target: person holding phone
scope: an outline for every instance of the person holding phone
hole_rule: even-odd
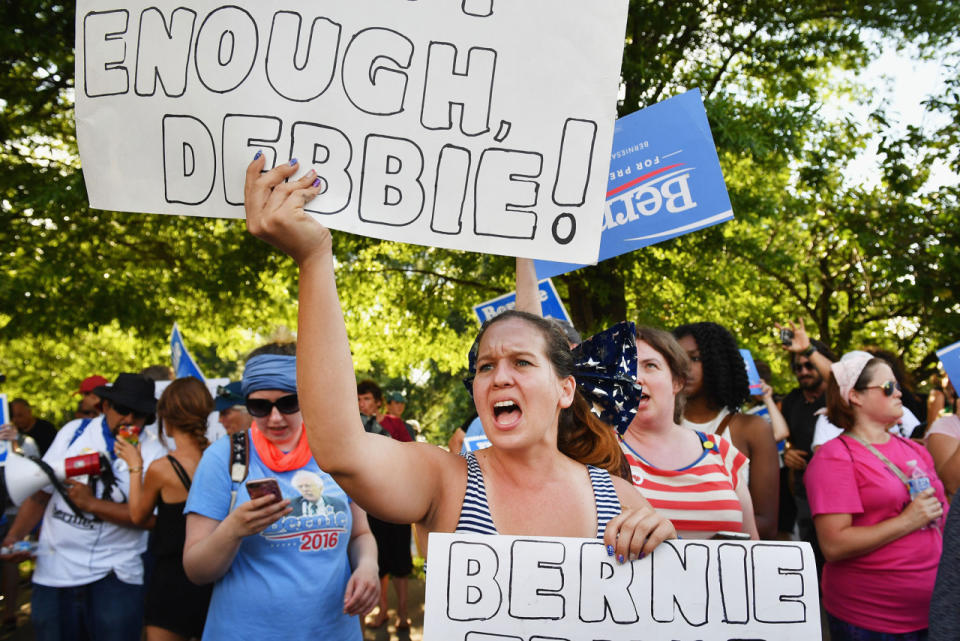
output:
[[[139,447],[122,438],[117,438],[114,448],[117,456],[127,463],[131,472],[128,504],[131,520],[135,525],[145,526],[156,517],[149,548],[156,560],[147,588],[145,608],[146,641],[168,641],[198,637],[202,634],[211,592],[211,586],[197,586],[188,580],[183,567],[183,552],[185,533],[185,520],[183,510],[193,477],[203,451],[208,445],[206,434],[208,417],[214,406],[213,398],[204,383],[192,376],[173,380],[164,390],[157,404],[160,438],[173,439],[175,452],[150,464],[143,479],[140,474],[144,466]]]
[[[183,568],[194,583],[215,583],[203,639],[362,639],[360,620],[379,601],[377,549],[364,512],[316,462],[310,452],[298,402],[296,345],[271,343],[253,351],[247,360],[241,389],[254,424],[246,434],[246,482],[233,482],[230,468],[239,464],[233,456],[236,439],[219,439],[206,450],[196,472],[184,511],[187,515]],[[302,510],[295,515],[290,499],[303,496],[297,484],[305,471],[317,476],[324,505],[336,507],[322,513]],[[235,507],[230,494],[236,493]]]

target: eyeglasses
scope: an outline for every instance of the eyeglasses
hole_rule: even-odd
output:
[[[883,394],[888,397],[892,396],[896,390],[901,392],[902,388],[900,384],[893,380],[889,380],[880,385],[867,386],[863,389],[872,389],[874,388],[882,390]]]
[[[246,398],[246,406],[248,411],[252,416],[260,418],[270,416],[274,407],[282,414],[290,415],[299,412],[298,396],[294,393],[279,398],[275,401],[270,401],[266,399]]]
[[[113,410],[121,416],[131,415],[137,419],[145,419],[148,415],[148,414],[134,410],[133,408],[117,403],[111,403]]]
[[[802,363],[794,363],[792,366],[793,371],[798,373],[803,370],[816,371],[816,368],[814,364],[810,362],[806,362]]]

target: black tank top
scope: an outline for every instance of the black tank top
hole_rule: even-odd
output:
[[[151,552],[157,557],[175,556],[181,558],[183,553],[185,536],[185,517],[183,510],[186,502],[170,503],[164,503],[162,496],[158,499],[156,524],[151,539]],[[185,488],[189,491],[191,484],[191,479],[182,466],[171,454],[167,458]]]

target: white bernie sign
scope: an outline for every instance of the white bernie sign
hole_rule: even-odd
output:
[[[587,539],[430,534],[423,641],[628,641],[651,640],[696,641],[807,641],[821,636],[816,568],[810,544],[789,542],[672,541],[661,544],[649,558],[620,564],[608,556],[602,541]]]
[[[363,235],[439,247],[584,263],[596,262],[613,131],[628,0],[584,4],[574,0],[351,0],[347,2],[236,0],[229,4],[199,0],[183,5],[125,0],[78,0],[76,24],[76,120],[82,164],[91,206],[109,210],[242,218],[244,169],[261,149],[270,167],[297,157],[301,175],[314,168],[322,179],[322,192],[306,208],[330,227]]]

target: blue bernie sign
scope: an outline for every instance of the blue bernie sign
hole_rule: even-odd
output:
[[[539,295],[543,317],[549,317],[570,322],[569,316],[551,280],[547,278],[539,281]],[[516,292],[512,292],[490,300],[486,301],[473,307],[481,324],[505,311],[515,308],[516,300]]]
[[[615,126],[598,262],[732,219],[733,214],[699,89],[694,89],[616,120]],[[551,277],[584,267],[580,264],[536,261],[537,274],[541,277]]]
[[[956,389],[960,390],[960,341],[937,351],[937,355],[946,373]]]
[[[762,392],[762,382],[754,360],[750,351],[746,349],[739,350],[743,358],[745,365],[748,378],[748,382],[749,390],[751,395],[760,395]]]
[[[171,334],[170,341],[172,364],[174,370],[175,378],[181,378],[191,376],[195,377],[202,381],[206,380],[199,368],[192,358],[184,343],[179,329],[176,323],[174,323]]]

